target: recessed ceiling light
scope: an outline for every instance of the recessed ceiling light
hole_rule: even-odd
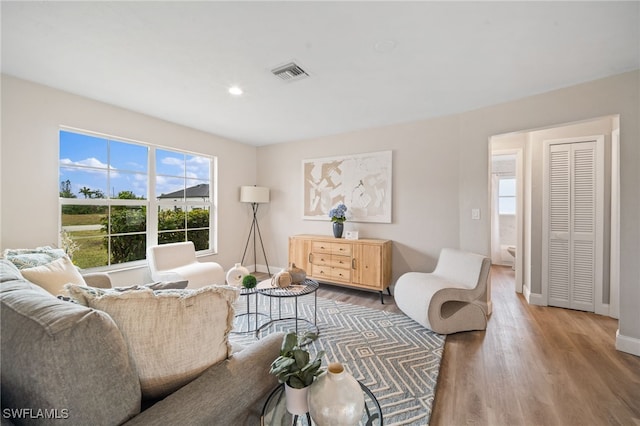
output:
[[[238,86],[231,86],[228,90],[229,93],[235,96],[239,96],[243,94],[243,90]]]
[[[383,40],[376,42],[374,46],[374,50],[382,53],[389,52],[395,49],[397,45],[397,41],[390,39],[386,39],[388,40]]]

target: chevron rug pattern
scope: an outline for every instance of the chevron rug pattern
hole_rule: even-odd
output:
[[[404,315],[334,301],[317,297],[317,323],[320,334],[318,339],[310,345],[310,352],[314,354],[321,350],[326,351],[323,364],[333,361],[342,362],[350,373],[370,389],[380,404],[385,425],[428,425],[446,337],[426,329]],[[299,316],[313,321],[314,295],[299,297],[298,306]],[[267,332],[295,329],[294,321],[288,320],[275,323],[267,328]],[[281,300],[282,317],[294,316],[293,298]],[[230,341],[246,344],[255,341],[254,334],[231,334]],[[269,298],[258,295],[258,312],[269,312]],[[236,313],[246,312],[246,301],[241,297],[236,307]],[[278,299],[272,298],[273,317],[278,314]],[[304,331],[309,325],[299,321],[299,332]],[[251,310],[255,302],[251,300]]]

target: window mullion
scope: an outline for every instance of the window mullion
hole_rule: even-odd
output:
[[[148,186],[147,219],[147,247],[158,245],[158,199],[156,195],[156,147],[150,147],[149,149],[148,162],[149,160],[148,167],[149,172],[147,182]]]

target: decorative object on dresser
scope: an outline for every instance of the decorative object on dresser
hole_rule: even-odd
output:
[[[341,238],[344,228],[344,223],[346,220],[346,214],[347,208],[342,202],[334,208],[330,210],[328,214],[333,224],[333,234],[335,238]]]
[[[240,202],[249,203],[251,204],[253,215],[252,223],[245,247],[241,263],[244,263],[244,261],[251,238],[252,233],[253,235],[254,270],[254,272],[257,272],[257,264],[256,233],[259,238],[267,270],[268,275],[271,276],[267,258],[257,218],[257,215],[259,204],[264,203],[269,203],[270,199],[270,195],[269,188],[253,186],[242,186],[240,189]]]
[[[307,277],[321,282],[352,287],[360,289],[379,291],[381,303],[384,303],[382,292],[386,289],[389,295],[391,295],[389,288],[391,280],[391,241],[378,239],[343,240],[337,242],[333,237],[317,235],[297,235],[289,238],[289,262],[294,263],[309,272]]]

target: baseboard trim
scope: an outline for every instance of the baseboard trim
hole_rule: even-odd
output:
[[[619,329],[616,332],[616,342],[615,346],[617,350],[631,354],[636,356],[640,356],[640,339],[635,337],[625,336],[620,334]]]
[[[541,294],[533,293],[531,291],[527,284],[523,285],[523,294],[527,302],[532,305],[543,306],[547,306],[546,300],[545,302]]]

